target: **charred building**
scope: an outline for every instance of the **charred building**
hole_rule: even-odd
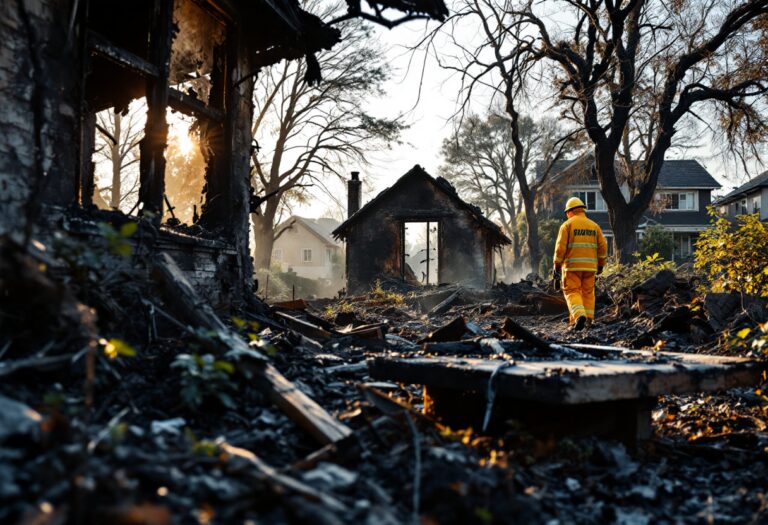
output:
[[[499,227],[483,215],[480,209],[462,200],[449,182],[441,177],[434,178],[417,165],[395,183],[361,208],[359,175],[354,171],[349,184],[349,218],[332,233],[346,242],[347,289],[349,293],[358,293],[371,288],[378,278],[392,278],[425,283],[457,283],[478,288],[489,287],[494,281],[494,252],[497,247],[511,242],[503,233]],[[420,243],[408,242],[415,232]]]
[[[76,236],[91,236],[99,221],[119,228],[134,221],[143,240],[151,240],[150,250],[171,252],[194,285],[214,292],[213,302],[249,288],[254,277],[249,245],[249,214],[259,202],[250,185],[254,80],[261,69],[284,59],[307,60],[307,82],[320,82],[321,68],[314,54],[341,41],[340,30],[300,8],[298,0],[136,0],[131,2],[75,0],[11,0],[3,9],[0,50],[0,235],[46,238],[44,233],[63,229]],[[114,168],[111,199],[96,175],[95,154],[113,147],[123,164]],[[444,18],[443,3],[386,2],[383,7],[404,10],[407,16]],[[189,154],[172,156],[171,139],[194,135],[196,162],[192,167]],[[130,154],[118,148],[133,116]],[[345,20],[359,15],[360,7],[351,5]]]

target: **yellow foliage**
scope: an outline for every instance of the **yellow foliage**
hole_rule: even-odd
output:
[[[704,273],[708,278],[712,291],[719,292],[737,292],[768,297],[768,229],[764,223],[760,221],[759,214],[740,215],[735,224],[710,209],[714,220],[713,225],[702,233],[697,241],[694,263],[695,269]]]

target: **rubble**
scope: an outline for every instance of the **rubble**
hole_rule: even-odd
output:
[[[146,277],[123,281],[122,293],[115,297],[97,286],[89,293],[97,308],[75,323],[45,325],[33,335],[20,325],[19,338],[0,340],[0,403],[15,408],[2,411],[0,440],[0,521],[29,523],[43,518],[75,523],[160,523],[243,522],[292,523],[530,523],[657,522],[698,523],[712,515],[723,522],[765,519],[764,482],[768,469],[765,400],[748,387],[704,394],[662,395],[658,403],[644,405],[648,426],[639,430],[626,422],[635,409],[615,399],[617,390],[643,387],[618,381],[600,393],[623,417],[622,430],[655,438],[639,443],[600,437],[587,418],[603,419],[608,412],[556,410],[551,406],[505,402],[509,387],[544,401],[546,395],[586,395],[583,385],[591,379],[585,364],[622,362],[624,367],[648,367],[650,377],[690,377],[684,369],[702,361],[736,363],[739,359],[703,357],[691,353],[717,345],[711,335],[708,345],[698,345],[690,325],[717,319],[726,327],[739,327],[741,311],[724,298],[705,300],[682,310],[687,290],[678,278],[628,293],[618,305],[599,294],[600,318],[590,333],[567,332],[567,315],[538,305],[557,305],[557,294],[533,280],[482,291],[455,286],[409,287],[382,281],[384,291],[333,300],[300,301],[269,306],[253,298],[234,311],[213,310],[168,257],[150,257]],[[450,392],[381,376],[375,363],[451,363],[455,375],[477,361],[496,371],[496,381],[478,377],[479,404],[450,398]],[[89,336],[132,345],[137,353],[107,357],[104,345],[82,349]],[[197,377],[208,382],[198,406],[186,406],[181,395],[183,381],[196,386]],[[511,387],[507,382],[517,371],[538,366],[548,370]],[[69,304],[79,304],[80,289],[74,282],[57,295]],[[34,257],[7,246],[22,268],[35,267]],[[196,364],[195,355],[221,368],[216,380]],[[181,354],[191,355],[190,368],[172,366]],[[716,376],[699,375],[702,386],[717,388]],[[625,342],[651,337],[645,348],[628,348]],[[439,314],[429,312],[453,295],[451,303]],[[645,384],[652,389],[670,386],[655,379]],[[489,405],[492,424],[480,432]],[[490,384],[496,400],[489,404],[484,392]],[[645,311],[632,310],[642,292]],[[459,380],[444,377],[444,386],[458,387]],[[546,394],[541,385],[567,385]],[[654,348],[659,340],[667,343],[663,351]],[[643,399],[662,391],[646,390]]]

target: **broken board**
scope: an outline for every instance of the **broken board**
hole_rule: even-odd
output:
[[[518,419],[534,432],[565,435],[608,435],[632,445],[651,437],[651,410],[657,397],[664,394],[678,394],[725,389],[756,384],[765,368],[764,364],[746,359],[703,355],[666,353],[640,360],[598,360],[520,361],[498,370],[494,379],[495,402],[492,408],[496,423],[509,419]],[[484,414],[487,408],[487,390],[491,375],[506,361],[468,358],[398,358],[378,357],[368,361],[370,376],[376,379],[425,385],[425,410],[450,426],[461,428],[482,428]]]
[[[657,361],[594,360],[521,361],[500,371],[497,377],[497,396],[531,400],[559,404],[575,404],[659,396],[665,394],[678,394],[725,389],[756,384],[764,368],[763,364],[748,359],[690,354],[662,354]],[[419,358],[409,359],[378,357],[368,361],[371,376],[378,379],[465,390],[485,390],[492,372],[505,361],[467,358]]]

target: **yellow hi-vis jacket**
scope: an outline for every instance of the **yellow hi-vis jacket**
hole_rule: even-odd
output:
[[[607,254],[607,243],[603,233],[598,224],[588,218],[583,210],[576,210],[576,214],[561,225],[556,243],[554,258],[554,265],[562,265],[564,271],[577,271],[596,272],[598,267],[605,265]]]

